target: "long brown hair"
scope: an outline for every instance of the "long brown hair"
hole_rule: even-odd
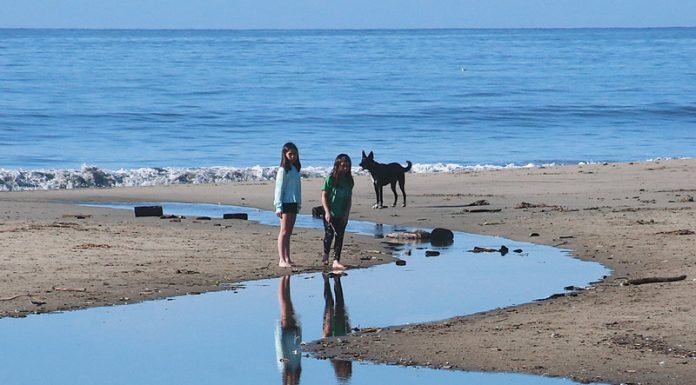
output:
[[[281,153],[281,159],[280,166],[284,168],[286,171],[290,171],[291,166],[294,165],[298,172],[300,171],[301,167],[299,152],[297,147],[293,142],[288,142],[284,144]],[[295,163],[290,163],[286,156],[287,152],[293,150],[297,155]]]
[[[339,154],[336,158],[334,162],[333,168],[330,175],[330,180],[334,186],[338,186],[340,176],[338,172],[338,169],[341,163],[346,162],[348,163],[350,168],[352,168],[352,161],[350,157],[346,154]],[[353,187],[354,185],[354,181],[350,170],[345,177],[350,186]]]

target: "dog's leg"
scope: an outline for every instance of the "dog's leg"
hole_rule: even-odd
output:
[[[398,199],[398,195],[396,191],[396,181],[395,181],[391,183],[391,190],[393,191],[394,197],[394,202],[392,205],[392,207],[395,207],[397,203]]]
[[[403,202],[402,207],[406,207],[406,195],[404,186],[405,184],[405,176],[402,176],[399,180],[399,186],[402,192]],[[396,205],[396,200],[395,203]]]
[[[383,187],[381,184],[379,187],[379,201],[378,208],[384,208],[387,206],[384,206],[383,201]]]
[[[376,204],[371,208],[376,209],[380,208],[380,200],[381,202],[380,196],[381,188],[376,181],[373,185],[375,190],[376,198]]]

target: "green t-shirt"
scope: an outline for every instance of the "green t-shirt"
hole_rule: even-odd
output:
[[[337,186],[334,186],[329,175],[324,179],[324,184],[321,191],[327,191],[327,202],[329,206],[331,216],[339,218],[345,217],[347,215],[346,211],[348,203],[351,199],[353,186],[347,179],[343,178],[342,179]]]

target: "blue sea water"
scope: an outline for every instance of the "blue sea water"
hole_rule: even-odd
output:
[[[341,151],[359,159],[361,150],[375,150],[377,161],[414,161],[416,173],[469,168],[648,160],[660,157],[693,157],[696,153],[696,28],[666,29],[383,30],[58,30],[0,29],[0,190],[179,183],[198,183],[272,178],[283,142],[295,141],[309,174],[322,174]]]

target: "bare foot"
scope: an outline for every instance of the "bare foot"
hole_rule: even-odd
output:
[[[339,262],[335,260],[334,259],[332,266],[333,269],[343,270],[347,268]]]
[[[278,265],[279,267],[288,268],[292,267],[292,264],[284,261],[280,261]]]

